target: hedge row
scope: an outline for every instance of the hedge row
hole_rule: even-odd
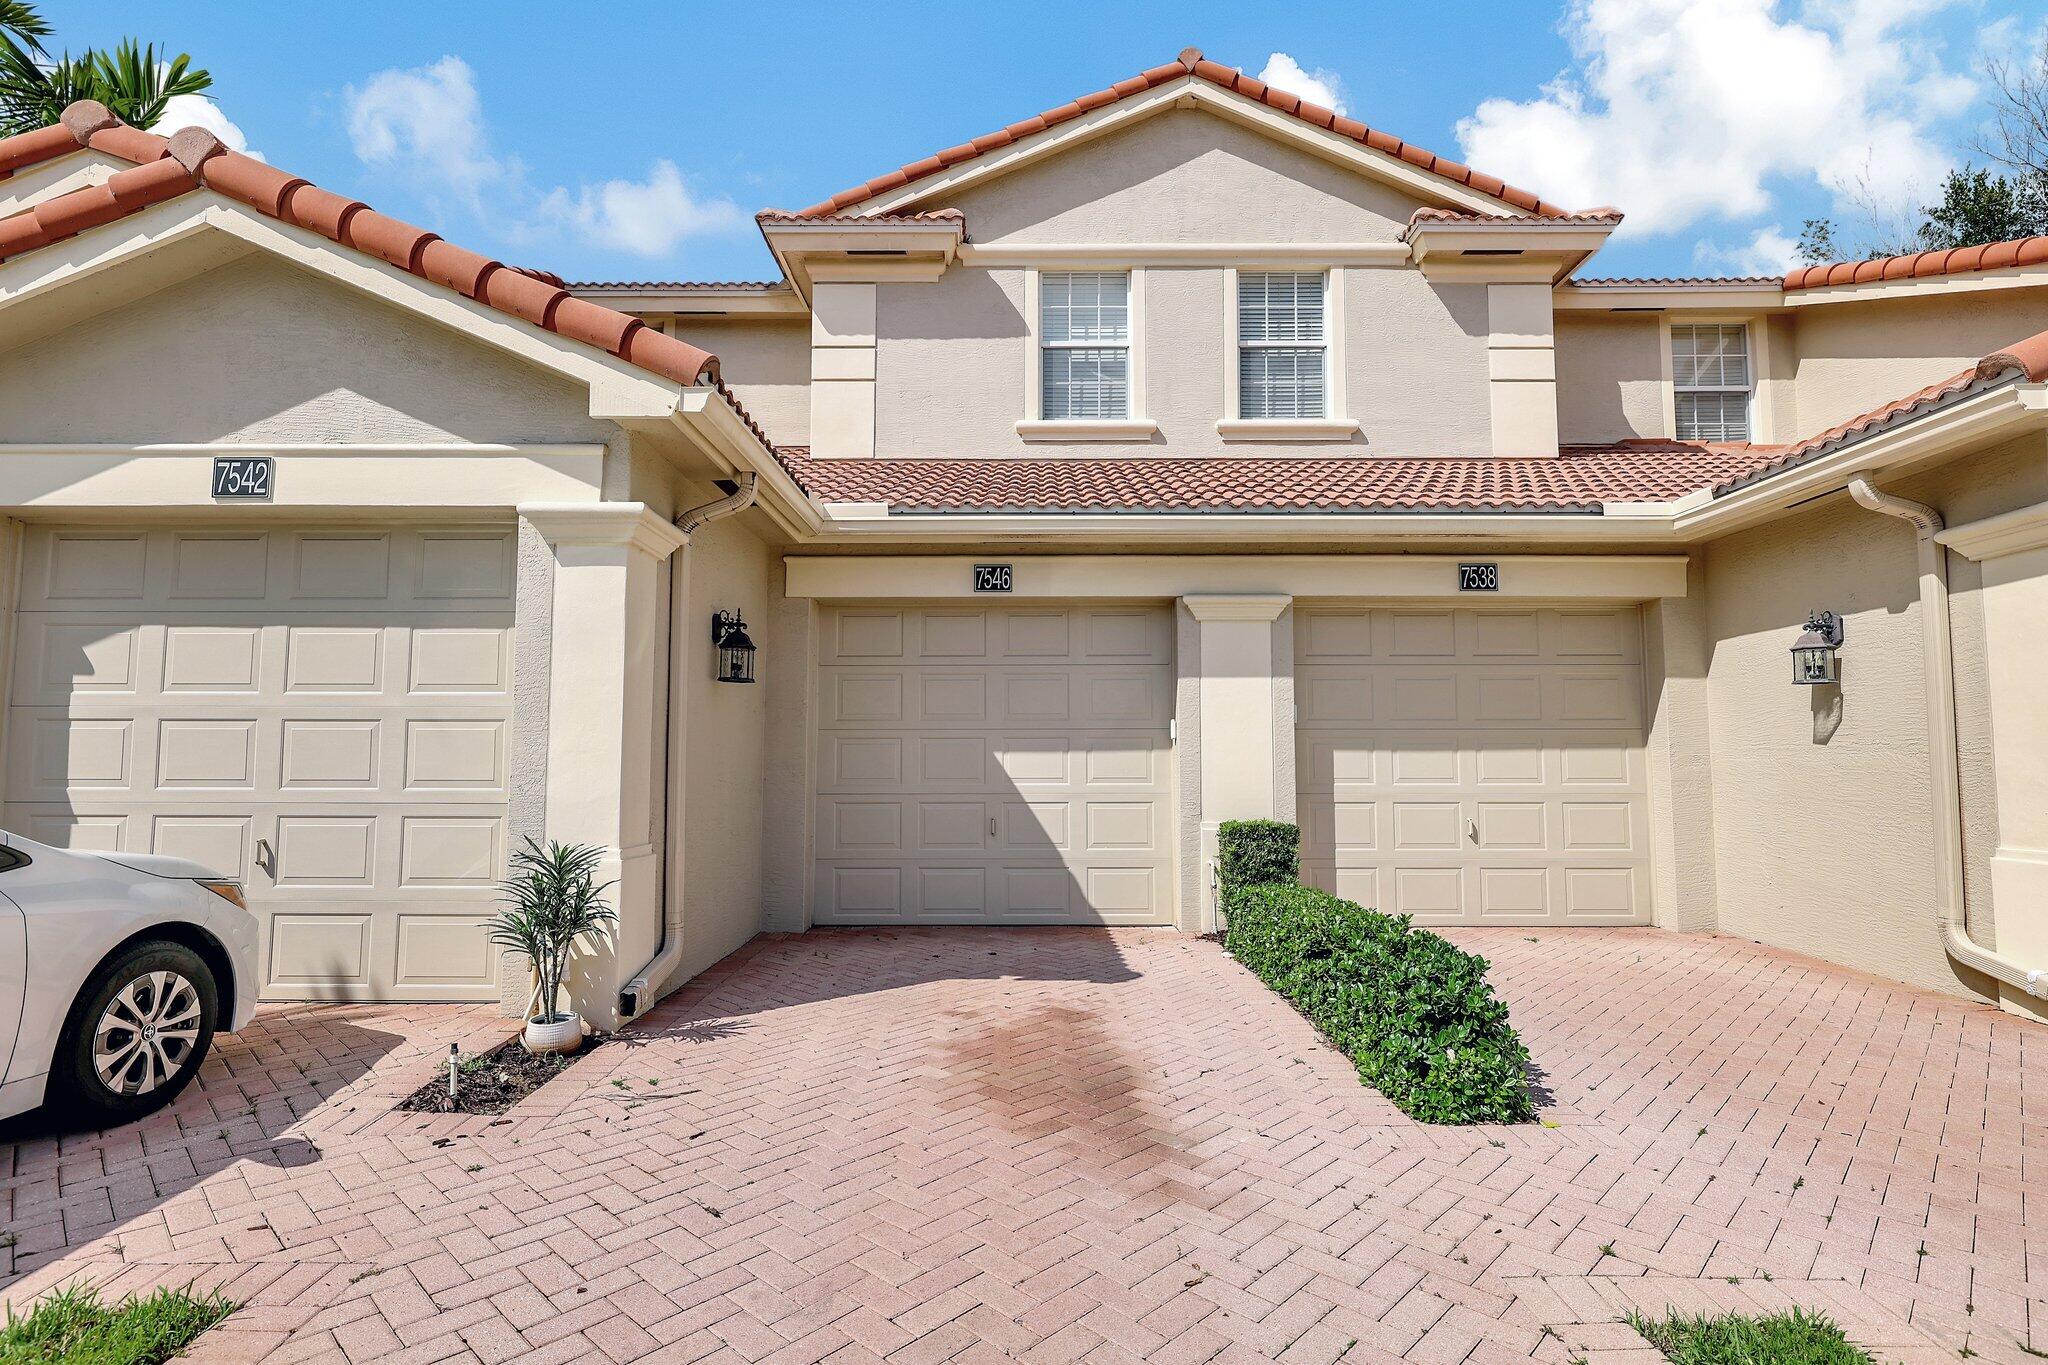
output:
[[[1296,884],[1298,829],[1278,822],[1250,821],[1224,824],[1219,851],[1227,950],[1303,1014],[1356,1064],[1362,1078],[1417,1120],[1438,1123],[1518,1122],[1534,1117],[1527,1086],[1528,1053],[1485,977],[1488,963],[1433,933],[1412,928],[1410,919],[1377,913],[1329,893]]]

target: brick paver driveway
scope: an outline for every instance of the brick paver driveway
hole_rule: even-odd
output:
[[[440,1361],[1436,1360],[1656,1360],[1618,1320],[1626,1306],[1824,1305],[1887,1360],[2026,1360],[2020,1341],[2048,1351],[2048,1029],[1744,944],[1639,931],[1458,933],[1486,954],[1543,1071],[1544,1125],[1433,1130],[1403,1120],[1214,944],[1151,931],[840,931],[756,942],[499,1121],[390,1114],[392,1100],[432,1075],[452,1039],[473,1046],[510,1030],[481,1009],[277,1007],[210,1061],[203,1084],[152,1122],[100,1135],[28,1136],[1,1148],[9,1303],[85,1274],[124,1288],[200,1279],[252,1305],[201,1343],[200,1359]]]

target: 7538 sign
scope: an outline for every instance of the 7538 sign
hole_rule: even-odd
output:
[[[1459,563],[1457,567],[1457,587],[1459,592],[1496,592],[1500,590],[1499,568],[1497,563]]]

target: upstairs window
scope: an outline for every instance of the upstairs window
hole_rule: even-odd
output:
[[[1122,272],[1043,273],[1040,281],[1041,395],[1044,420],[1118,420],[1130,417],[1130,276]]]
[[[1677,438],[1710,441],[1745,441],[1750,439],[1750,410],[1752,379],[1746,327],[1740,323],[1676,325],[1671,330],[1676,429]]]
[[[1327,416],[1327,340],[1325,322],[1325,276],[1319,272],[1243,272],[1238,277],[1239,417],[1246,419],[1315,419]]]

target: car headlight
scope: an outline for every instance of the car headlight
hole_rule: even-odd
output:
[[[248,908],[241,884],[231,880],[197,880],[198,885],[227,901],[238,908],[246,911]]]

